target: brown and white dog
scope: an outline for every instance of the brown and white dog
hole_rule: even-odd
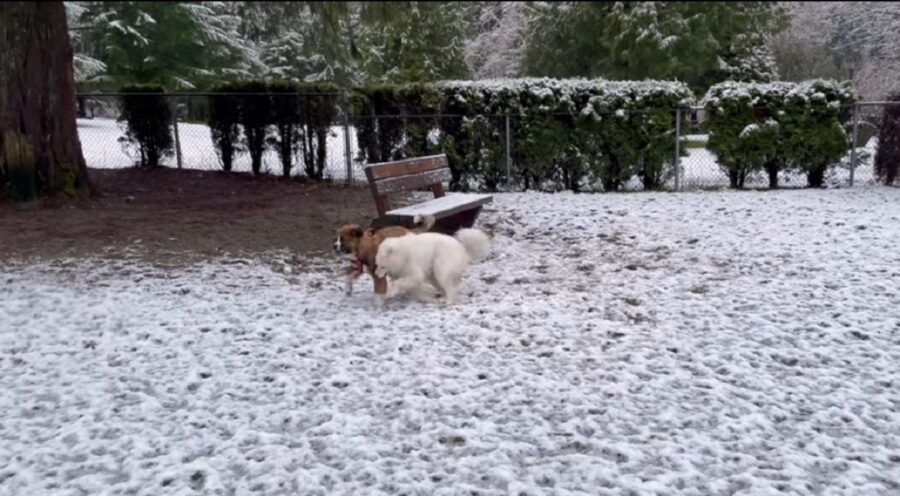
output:
[[[434,216],[417,216],[414,220],[417,226],[411,229],[400,226],[390,226],[379,229],[362,229],[358,224],[343,225],[337,232],[337,238],[333,247],[335,252],[352,256],[354,265],[346,272],[345,292],[346,296],[352,294],[353,284],[364,272],[368,272],[374,281],[374,291],[377,296],[383,297],[387,290],[387,278],[375,276],[375,261],[379,246],[387,238],[403,236],[410,234],[426,232],[432,228],[435,222]]]

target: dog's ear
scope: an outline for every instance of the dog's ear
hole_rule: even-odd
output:
[[[364,233],[365,236],[374,236],[375,232],[376,232],[374,228],[368,228]]]
[[[356,226],[355,226],[350,229],[350,234],[354,237],[362,237],[363,235],[363,231],[360,227]]]

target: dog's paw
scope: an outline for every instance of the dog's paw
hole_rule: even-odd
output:
[[[380,309],[384,307],[387,297],[386,295],[380,295],[376,294],[373,301],[374,301],[375,307]]]

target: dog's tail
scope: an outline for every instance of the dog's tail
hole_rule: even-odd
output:
[[[477,263],[485,259],[488,254],[491,240],[487,233],[477,229],[465,228],[458,230],[454,237],[464,246],[469,257],[473,263]]]
[[[432,215],[422,215],[416,214],[414,217],[413,222],[417,225],[414,230],[418,232],[428,232],[434,225],[437,219]]]

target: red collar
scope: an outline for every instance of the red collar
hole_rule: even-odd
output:
[[[354,270],[361,272],[363,271],[366,264],[365,260],[361,258],[357,257],[353,262],[353,266]]]

